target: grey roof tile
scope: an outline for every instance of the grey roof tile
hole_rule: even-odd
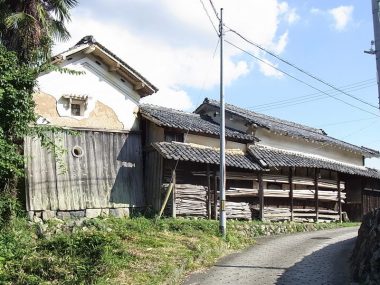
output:
[[[250,145],[248,148],[250,153],[262,166],[266,165],[269,167],[303,167],[325,169],[339,172],[353,175],[357,175],[374,178],[380,178],[380,174],[379,170],[367,168],[363,166],[355,166],[328,159],[320,158],[319,157],[302,153],[284,150],[258,145]]]
[[[329,136],[321,129],[314,128],[289,121],[280,119],[235,106],[231,104],[226,104],[225,107],[226,111],[234,115],[241,117],[251,124],[255,124],[259,127],[264,128],[277,133],[288,136],[292,136],[304,139],[310,141],[320,142],[320,143],[332,145],[354,151],[370,157],[379,156],[379,152],[371,149],[354,145]],[[199,106],[195,112],[199,112],[203,105],[208,105],[214,108],[219,109],[219,103],[218,101],[206,98],[203,103]]]
[[[156,142],[151,145],[166,159],[171,159],[183,161],[189,161],[202,163],[215,164],[219,164],[219,150],[209,147],[199,146],[192,144],[183,143],[175,142]],[[262,170],[263,168],[257,163],[247,154],[243,154],[242,152],[234,150],[226,150],[226,166],[252,170]]]
[[[201,117],[200,115],[177,110],[153,105],[145,104],[140,105],[140,111],[141,115],[147,119],[160,126],[178,129],[197,133],[214,135],[219,136],[219,130],[220,126],[214,122],[207,118]],[[246,134],[246,133],[236,130],[230,128],[226,128],[226,137],[231,139],[240,140],[246,142],[251,142],[255,140],[254,136]]]

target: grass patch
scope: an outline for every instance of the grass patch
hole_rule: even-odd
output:
[[[359,224],[352,223],[336,224],[267,223],[257,222],[244,222],[232,221],[228,222],[228,236],[223,240],[218,233],[218,225],[217,221],[180,219],[164,219],[157,221],[144,218],[123,219],[109,218],[92,219],[75,226],[72,221],[63,223],[55,221],[42,225],[30,224],[26,220],[19,218],[14,220],[5,228],[0,230],[0,284],[164,284],[177,284],[186,272],[212,265],[218,257],[229,252],[241,249],[254,243],[254,238],[258,236],[333,228],[343,226],[354,226]]]

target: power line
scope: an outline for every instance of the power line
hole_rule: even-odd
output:
[[[251,41],[235,30],[230,28],[226,26],[229,30],[231,32],[235,34],[246,42],[254,46],[267,53],[286,64],[294,68],[304,74],[318,81],[319,82],[324,84],[337,91],[342,93],[347,96],[362,103],[372,107],[376,109],[378,109],[378,107],[374,105],[348,93],[325,81],[307,71],[284,59],[278,55],[266,49],[260,45],[255,43]]]
[[[202,0],[200,0],[202,6],[209,20],[212,25],[213,28],[218,36],[219,36],[219,33],[216,27],[211,18],[211,17],[208,12]]]
[[[375,120],[361,128],[350,133],[340,138],[339,140],[342,140],[353,135],[361,132],[370,127],[377,122]],[[322,145],[318,147],[312,149],[315,150],[313,151],[318,150],[324,148],[330,145],[327,141],[326,143],[322,143]]]
[[[297,101],[308,99],[310,99],[320,97],[324,97],[320,99],[322,99],[326,97],[325,95],[318,92],[314,93],[295,97],[281,100],[274,101],[262,104],[255,105],[250,107],[246,107],[249,109],[260,108],[264,108],[268,106],[271,106],[279,104],[291,103]],[[372,86],[372,83],[376,83],[376,79],[374,77],[373,79],[369,79],[361,81],[340,87],[341,88],[349,89],[356,88],[360,86],[365,86],[363,87]],[[337,91],[334,91],[328,90],[325,92],[333,93],[337,93]]]
[[[218,13],[212,1],[213,0],[209,0],[211,6],[217,19],[220,21],[220,18]]]
[[[271,55],[275,57],[281,61],[291,66],[301,72],[318,81],[343,94],[361,102],[377,109],[377,106],[375,106],[340,89],[331,84],[326,82],[323,80],[304,70],[284,59],[274,53],[255,43],[249,40],[242,35],[238,32],[232,29],[224,24],[229,30],[247,42],[253,45]],[[380,115],[376,114],[357,106],[343,100],[334,96],[294,76],[289,73],[282,70],[262,59],[243,49],[237,46],[228,40],[224,40],[229,44],[263,63],[268,65],[282,73],[307,86],[317,91],[343,103],[357,109],[375,116],[380,118]],[[219,19],[219,16],[213,3],[212,0],[209,0],[211,6],[217,19]],[[214,28],[216,29],[206,9],[205,10]]]
[[[352,104],[334,96],[333,96],[326,92],[302,80],[294,76],[287,72],[282,70],[262,59],[243,49],[237,46],[231,42],[227,40],[225,40],[225,42],[245,53],[265,64],[284,74],[297,81],[315,90],[328,96],[345,104],[362,111],[370,114],[377,117],[380,117],[380,115],[371,112],[362,108]]]
[[[345,124],[350,123],[355,123],[357,122],[371,120],[377,118],[375,117],[371,117],[369,118],[365,118],[353,120],[343,121],[332,123],[320,125],[320,127],[333,126]]]
[[[335,98],[339,93],[337,92],[333,92],[335,93],[330,93],[331,96],[327,96],[323,94],[317,96],[310,99],[309,100],[305,98],[305,99],[297,101],[298,102],[292,102],[280,104],[275,104],[255,109],[255,110],[264,111],[268,110],[279,109],[307,103],[316,101],[326,99],[330,97],[334,97]],[[355,88],[351,88],[350,91],[358,91],[376,85],[376,83],[374,83],[358,88],[360,87]]]

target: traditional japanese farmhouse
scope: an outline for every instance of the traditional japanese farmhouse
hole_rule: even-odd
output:
[[[58,146],[54,153],[41,146],[41,141],[31,138],[25,139],[25,154],[28,159],[26,165],[26,207],[31,217],[36,216],[46,219],[56,216],[61,217],[80,217],[85,215],[89,217],[110,213],[118,216],[128,214],[130,208],[145,206],[143,191],[143,170],[140,127],[138,112],[140,98],[156,93],[157,88],[134,69],[90,36],[86,36],[70,49],[56,56],[52,62],[58,66],[82,74],[72,75],[66,72],[49,72],[40,76],[38,80],[39,88],[35,95],[36,111],[39,116],[38,123],[61,127],[74,132],[53,132],[50,139]]]
[[[322,220],[326,221],[339,220],[343,217],[354,220],[358,219],[371,208],[380,206],[379,193],[379,171],[364,167],[365,158],[378,157],[378,152],[364,147],[360,147],[329,137],[324,131],[257,113],[228,104],[226,104],[226,132],[227,148],[226,152],[227,182],[227,217],[243,219],[257,218],[275,220]],[[172,215],[191,215],[217,218],[218,212],[217,198],[218,194],[219,148],[219,102],[206,98],[193,114],[170,109],[148,105],[141,106],[143,139],[145,158],[145,175],[147,204],[157,211],[165,205],[165,193],[172,183],[174,189],[167,207]]]
[[[64,69],[76,71],[77,75],[53,71],[39,75],[39,87],[34,96],[39,124],[61,127],[61,131],[53,131],[46,136],[55,144],[54,150],[45,147],[39,139],[26,137],[24,145],[26,160],[26,206],[30,218],[48,218],[93,217],[105,214],[120,216],[128,215],[131,209],[151,209],[154,213],[164,212],[172,216],[195,216],[209,218],[218,218],[219,152],[219,102],[207,99],[192,113],[150,105],[140,105],[140,99],[155,93],[157,88],[133,68],[91,37],[87,35],[73,47],[55,57],[53,63]],[[378,170],[366,168],[364,164],[366,158],[379,157],[379,152],[363,147],[359,147],[330,137],[324,131],[257,113],[227,103],[226,108],[226,155],[227,217],[248,220],[256,218],[273,220],[332,221],[344,218],[355,220],[371,209],[380,206],[380,176]]]

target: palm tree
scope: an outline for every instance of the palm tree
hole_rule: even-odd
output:
[[[51,54],[51,48],[55,40],[63,41],[68,39],[70,35],[65,25],[70,19],[70,15],[69,10],[78,4],[78,0],[0,0],[0,42],[8,49],[16,52],[20,60],[26,63],[32,63],[32,64],[44,62],[50,58]]]

